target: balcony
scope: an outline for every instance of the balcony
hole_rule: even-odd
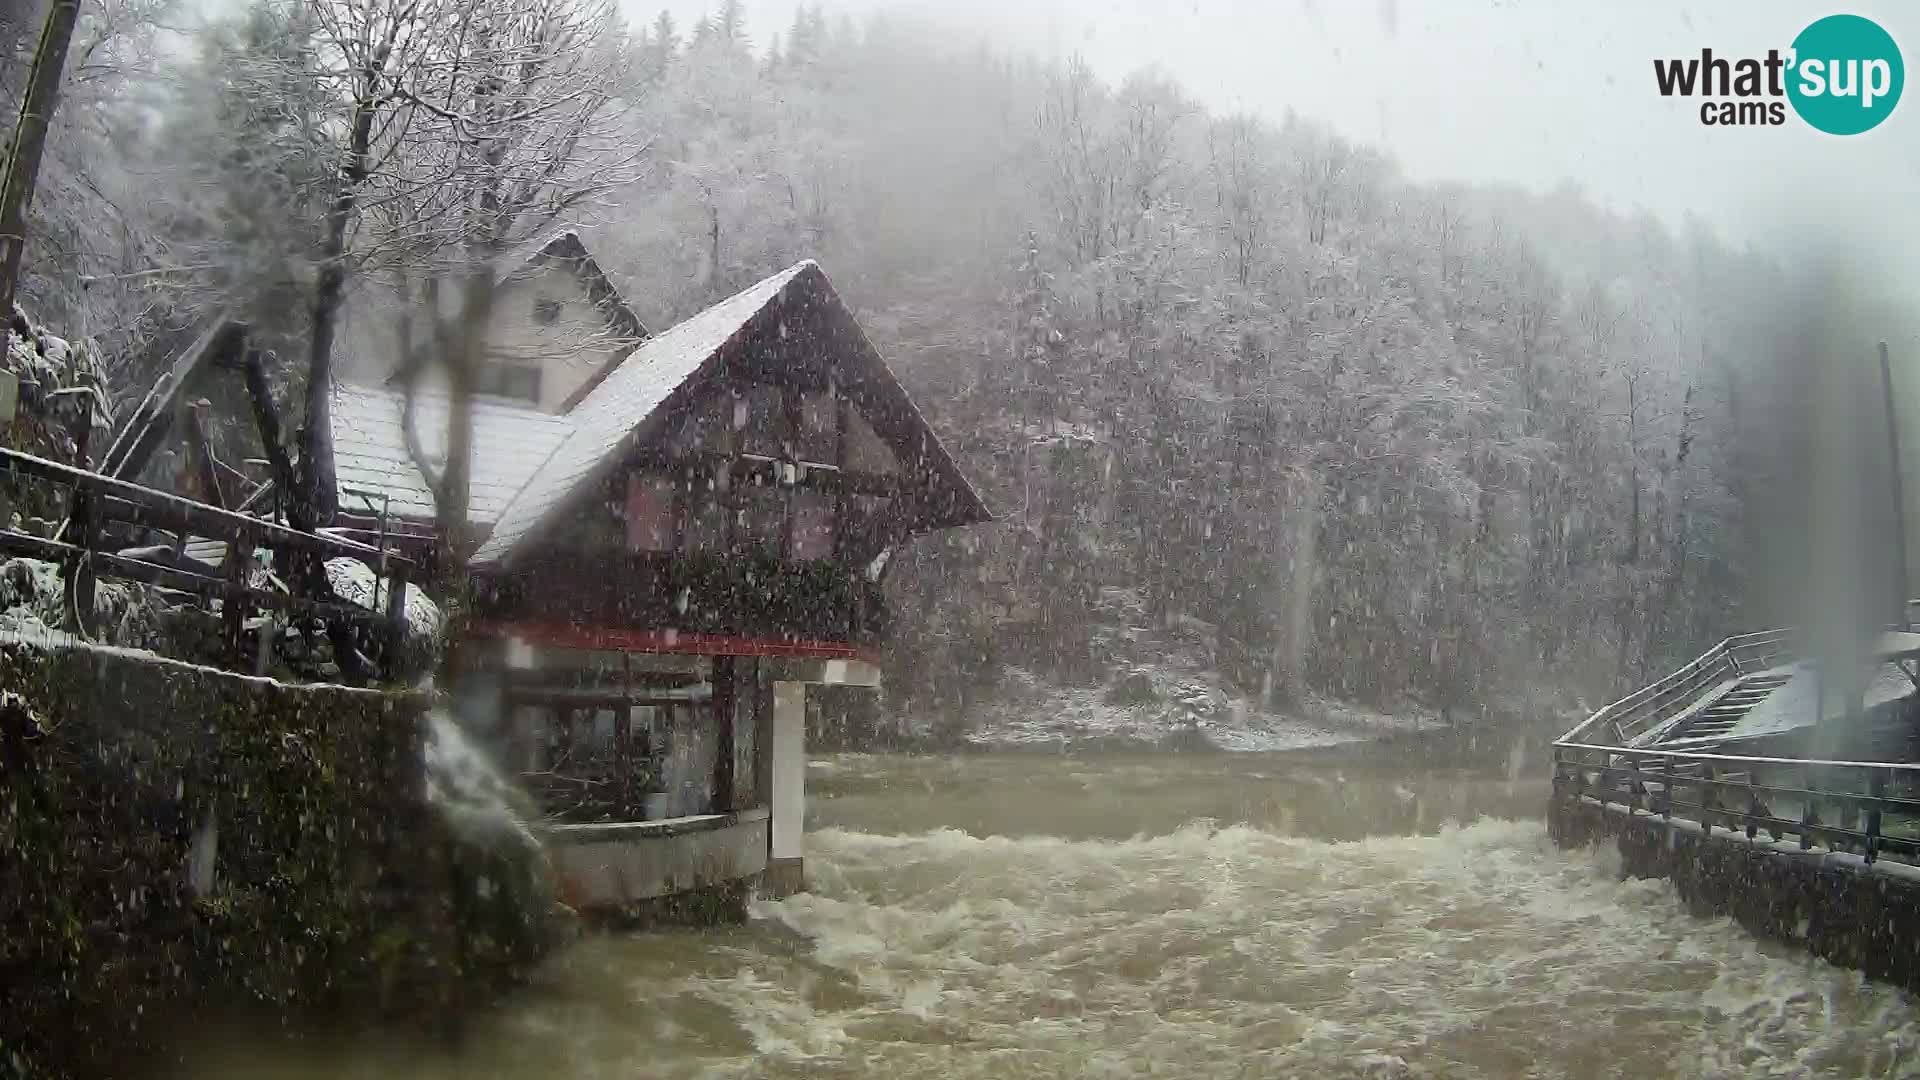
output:
[[[863,646],[878,645],[889,621],[879,589],[853,568],[834,560],[786,561],[761,555],[671,554],[598,550],[590,553],[561,550],[477,583],[475,614],[488,622],[570,623],[585,627],[670,630],[761,639],[814,641]]]

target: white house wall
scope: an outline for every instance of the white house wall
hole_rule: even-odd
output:
[[[543,266],[510,277],[498,290],[488,325],[487,347],[489,359],[542,368],[538,409],[555,413],[589,378],[632,344],[616,342],[601,310],[594,305],[584,285],[570,271],[558,266]],[[342,321],[337,369],[346,380],[379,385],[396,370],[402,355],[394,297],[368,291],[356,296]],[[551,325],[539,325],[533,312],[540,299],[557,300],[563,305],[558,319]],[[423,372],[419,386],[444,396],[448,389],[444,370],[436,367]],[[431,329],[429,319],[417,318],[414,341],[424,344]],[[452,306],[443,296],[443,308]]]
[[[538,407],[547,412],[558,412],[567,400],[626,346],[614,341],[602,312],[593,305],[585,288],[572,273],[549,266],[523,280],[511,280],[499,291],[489,325],[488,357],[505,362],[540,366],[542,373]],[[535,304],[542,299],[559,301],[563,305],[560,317],[551,325],[539,325],[534,316]]]
[[[699,822],[669,822],[553,829],[548,850],[564,899],[583,908],[616,908],[644,900],[724,886],[754,877],[767,868],[768,820],[764,810],[728,816],[711,816]],[[710,822],[726,822],[718,827],[678,831]]]

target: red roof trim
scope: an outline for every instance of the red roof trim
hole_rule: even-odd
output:
[[[636,629],[525,622],[477,622],[469,626],[469,634],[480,637],[514,637],[535,643],[566,648],[691,655],[853,659],[879,663],[878,649],[824,641],[752,638],[666,629]]]

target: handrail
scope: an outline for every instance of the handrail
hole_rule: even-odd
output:
[[[1920,763],[1831,760],[1719,754],[1689,751],[1678,751],[1567,742],[1563,740],[1552,744],[1555,750],[1590,752],[1612,756],[1657,757],[1693,761],[1750,765],[1843,769],[1868,769],[1912,773],[1920,777]]]
[[[1596,745],[1560,741],[1553,744],[1555,811],[1567,800],[1587,800],[1608,811],[1665,822],[1691,817],[1710,839],[1716,826],[1744,833],[1750,841],[1764,828],[1776,842],[1793,834],[1804,851],[1818,842],[1833,850],[1857,849],[1869,865],[1885,854],[1906,862],[1920,862],[1920,797],[1920,763],[1780,758]],[[1838,807],[1839,820],[1830,824],[1821,820],[1821,807]],[[1900,833],[1888,833],[1887,817],[1897,817],[1908,827]],[[1848,776],[1859,791],[1835,786],[1838,776]],[[1794,808],[1784,804],[1798,803],[1798,818],[1782,814]],[[1773,773],[1787,772],[1786,782],[1776,782]],[[1722,804],[1722,795],[1732,795],[1732,804]]]
[[[368,626],[386,641],[388,676],[396,672],[405,630],[406,583],[414,563],[394,553],[339,537],[293,529],[278,522],[201,503],[119,479],[0,446],[0,474],[66,484],[74,494],[74,535],[51,539],[0,527],[0,550],[63,563],[71,610],[90,611],[96,578],[104,576],[137,581],[221,599],[227,649],[244,665],[241,646],[247,609],[286,610],[339,623]],[[391,578],[383,611],[318,598],[290,596],[247,585],[246,568],[255,545],[330,557],[360,558]],[[229,549],[223,577],[103,549],[99,540],[102,521],[153,527],[223,541]]]
[[[115,518],[148,525],[170,524],[198,530],[195,534],[225,539],[246,529],[263,544],[322,554],[334,554],[377,559],[383,554],[380,549],[351,540],[298,530],[269,520],[222,509],[126,481],[6,448],[0,448],[0,472],[15,472],[61,483],[107,498],[107,506],[113,507],[112,498],[155,513],[151,517]],[[391,561],[407,561],[390,552],[385,555]]]
[[[1780,644],[1788,638],[1787,630],[1768,630],[1725,638],[1682,667],[1662,678],[1601,707],[1563,736],[1563,740],[1572,740],[1584,735],[1596,725],[1609,722],[1614,723],[1616,736],[1624,738],[1638,735],[1652,727],[1652,723],[1642,724],[1630,733],[1622,725],[1630,719],[1638,719],[1637,713],[1663,696],[1684,686],[1683,696],[1689,701],[1713,682],[1712,677],[1697,683],[1690,681],[1710,673],[1724,678],[1741,674],[1735,651]],[[1716,669],[1708,666],[1719,661],[1723,666]]]
[[[1869,865],[1882,855],[1920,864],[1920,763],[1787,758],[1625,745],[1659,725],[1674,722],[1703,701],[1723,679],[1741,683],[1761,670],[1751,665],[1755,658],[1771,665],[1787,654],[1790,631],[1778,629],[1726,638],[1678,670],[1595,711],[1552,744],[1555,813],[1569,801],[1585,800],[1607,811],[1657,818],[1665,824],[1691,815],[1708,838],[1717,826],[1743,832],[1750,841],[1764,828],[1776,841],[1795,834],[1803,851],[1818,842],[1834,850],[1857,849]],[[1838,807],[1841,820],[1831,824],[1820,821],[1821,807]],[[1898,834],[1888,834],[1883,818],[1898,817],[1905,826]],[[1798,819],[1774,812],[1782,804],[1798,804]],[[1691,792],[1690,802],[1676,795]]]

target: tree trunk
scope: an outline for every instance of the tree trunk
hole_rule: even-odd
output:
[[[360,186],[365,179],[377,101],[370,92],[356,103],[340,188],[329,210],[311,311],[312,321],[308,362],[305,426],[301,430],[301,489],[292,496],[315,526],[331,520],[337,496],[330,426],[330,396],[332,380],[332,348],[337,317],[345,291],[347,235],[354,215]]]
[[[262,355],[258,349],[247,349],[245,355],[243,373],[260,440],[271,469],[273,481],[281,494],[275,500],[287,505],[289,525],[302,531],[311,531],[312,521],[303,515],[305,508],[298,500],[293,466],[285,448],[278,410],[273,400]]]
[[[26,224],[50,122],[56,108],[68,50],[79,9],[79,0],[53,0],[41,33],[8,160],[4,182],[0,187],[0,319],[10,319],[26,241]]]
[[[1322,483],[1316,475],[1302,482],[1292,518],[1293,535],[1290,561],[1278,581],[1282,588],[1282,623],[1276,630],[1270,670],[1271,681],[1270,704],[1276,707],[1295,698],[1304,682],[1306,653],[1311,631],[1310,627],[1322,496]]]
[[[464,635],[468,600],[468,531],[474,430],[472,404],[474,389],[486,349],[489,320],[497,286],[491,261],[470,272],[462,288],[459,322],[452,335],[440,335],[454,347],[443,351],[449,391],[445,462],[435,491],[436,519],[435,573],[441,586],[438,591],[444,602],[444,644],[439,685],[451,686],[459,670],[458,648]]]

